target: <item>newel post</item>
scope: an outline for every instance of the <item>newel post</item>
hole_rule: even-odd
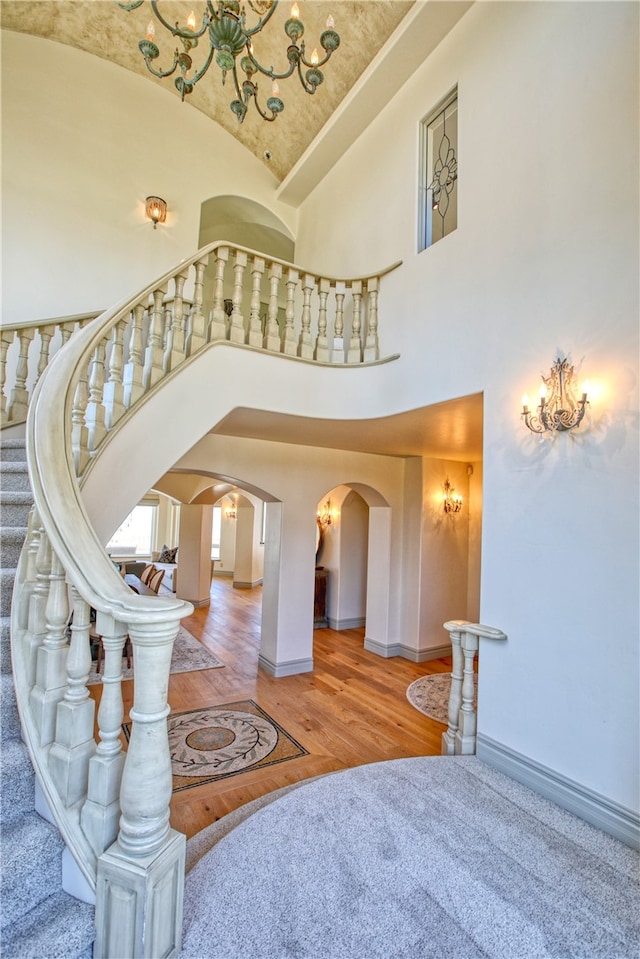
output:
[[[119,835],[115,843],[98,860],[96,899],[96,926],[95,959],[114,959],[125,956],[129,959],[170,959],[180,954],[186,838],[169,826],[169,805],[172,789],[172,778],[166,719],[170,711],[167,700],[171,655],[179,624],[178,619],[161,623],[129,624],[129,633],[133,646],[135,687],[134,704],[131,710],[132,730],[123,776],[120,797],[121,814]]]
[[[444,628],[449,632],[452,645],[452,668],[450,694],[448,708],[448,730],[442,734],[442,742],[441,755],[455,755],[455,749],[456,735],[458,731],[459,713],[462,702],[463,669],[462,636],[467,621],[450,621],[444,624]]]

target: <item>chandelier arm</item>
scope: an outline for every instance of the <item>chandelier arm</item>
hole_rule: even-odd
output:
[[[254,95],[253,98],[255,107],[259,114],[264,120],[268,122],[272,122],[276,120],[277,114],[272,111],[272,114],[269,116],[261,107],[258,101],[257,95]]]
[[[287,72],[283,73],[275,73],[273,66],[269,69],[264,68],[256,59],[254,55],[249,50],[248,55],[254,65],[259,72],[265,76],[273,80],[277,80],[286,79],[291,76],[296,67],[296,62],[292,61]]]
[[[155,70],[151,64],[151,58],[143,55],[147,69],[157,78],[165,78],[172,75],[175,71],[177,67],[179,58],[177,51],[174,53],[173,66],[167,70]]]
[[[235,88],[237,98],[243,101],[246,107],[247,102],[247,98],[243,96],[242,89],[239,83],[238,78],[237,72],[236,63],[234,62],[231,72]],[[213,53],[213,47],[212,50]]]
[[[243,24],[243,31],[247,37],[251,37],[262,29],[272,16],[278,5],[279,0],[275,0],[267,12],[257,23],[253,28],[247,28]]]
[[[203,35],[209,27],[211,21],[205,13],[203,20],[203,25],[201,31],[192,31],[188,29],[182,29],[177,26],[173,26],[163,17],[158,8],[158,0],[151,0],[151,5],[153,12],[156,17],[162,24],[173,36],[177,36],[183,39],[197,39]]]
[[[306,80],[302,72],[302,66],[300,60],[297,65],[298,67],[298,74],[300,82],[302,86],[306,93],[312,95],[316,92],[317,86],[313,84],[309,84]]]
[[[215,49],[214,47],[210,47],[209,53],[205,62],[201,69],[197,71],[193,78],[188,81],[194,86],[208,70],[214,55]]]
[[[317,63],[313,63],[307,60],[304,55],[304,50],[300,57],[300,61],[308,68],[320,68],[326,64],[334,51],[332,50],[328,50],[324,58]]]

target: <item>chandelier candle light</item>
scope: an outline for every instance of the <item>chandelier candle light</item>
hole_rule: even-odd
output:
[[[462,497],[457,493],[447,477],[443,486],[443,505],[445,513],[458,513],[462,508]]]
[[[297,73],[305,93],[313,94],[324,79],[321,69],[341,43],[334,26],[333,17],[329,16],[319,42],[325,54],[321,60],[316,50],[307,58],[303,39],[304,25],[300,19],[298,6],[295,2],[283,28],[290,42],[286,50],[288,68],[279,74],[273,67],[266,68],[259,63],[252,46],[252,38],[264,28],[276,10],[279,0],[247,0],[249,8],[260,18],[254,26],[247,26],[245,10],[237,0],[206,0],[205,8],[198,20],[193,10],[187,17],[186,26],[172,25],[160,14],[158,0],[151,0],[152,11],[159,23],[173,36],[181,40],[182,50],[176,47],[172,64],[165,70],[154,68],[153,63],[161,53],[155,42],[155,23],[149,22],[145,39],[139,41],[138,45],[149,71],[158,78],[164,78],[180,71],[174,82],[183,100],[206,73],[214,58],[222,73],[223,85],[228,72],[232,75],[236,96],[229,105],[239,123],[243,122],[251,99],[262,119],[271,122],[285,109],[277,82]],[[194,73],[191,52],[206,33],[209,48],[203,66]],[[271,94],[266,101],[266,110],[261,107],[258,98],[258,84],[253,80],[258,73],[272,80]],[[115,0],[121,8],[130,11],[139,7],[145,0]],[[237,57],[244,77],[239,79]]]
[[[522,416],[527,427],[533,432],[540,434],[544,432],[564,432],[579,426],[584,416],[588,402],[589,383],[583,383],[581,399],[577,399],[573,383],[574,368],[567,360],[558,358],[551,369],[549,377],[543,376],[539,394],[539,404],[535,412],[529,410],[529,397],[525,394],[522,398]]]

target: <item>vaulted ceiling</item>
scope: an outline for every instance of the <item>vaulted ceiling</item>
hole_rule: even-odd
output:
[[[252,104],[242,125],[228,107],[235,94],[230,76],[223,87],[221,72],[214,61],[187,101],[226,129],[272,169],[279,181],[286,176],[411,8],[414,0],[298,0],[308,56],[315,45],[322,54],[319,38],[331,13],[342,43],[324,70],[325,79],[314,96],[306,95],[295,75],[280,84],[280,96],[286,108],[274,123],[262,121]],[[114,0],[3,0],[0,6],[2,29],[9,29],[68,44],[136,72],[179,97],[172,78],[158,79],[149,74],[137,43],[145,37],[148,22],[154,19],[149,1],[132,11],[122,10]],[[264,65],[282,73],[288,67],[286,53],[289,41],[283,26],[291,14],[291,2],[281,1],[265,29],[254,40],[255,55]],[[168,22],[186,25],[186,18],[193,9],[199,21],[205,0],[159,0],[158,8]],[[161,51],[156,66],[167,70],[178,42],[156,21],[155,41]],[[209,47],[205,34],[192,54],[195,68],[203,62]],[[263,102],[272,93],[269,79],[258,80]],[[257,19],[245,0],[248,26]],[[272,154],[269,162],[264,160],[265,150]]]

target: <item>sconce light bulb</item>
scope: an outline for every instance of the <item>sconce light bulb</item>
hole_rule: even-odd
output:
[[[582,393],[583,397],[585,397],[589,394],[591,390],[591,385],[590,383],[587,379],[582,385]]]
[[[319,60],[319,56],[316,48],[314,48],[314,49],[311,56],[311,61],[312,65],[316,66],[318,64]]]
[[[278,97],[280,92],[278,83],[275,79],[272,84],[272,94],[274,97]]]
[[[329,30],[333,30],[335,26],[335,21],[332,15],[327,16],[326,27]]]
[[[195,14],[192,10],[187,17],[187,25],[190,30],[194,32],[196,25],[196,19]]]
[[[541,400],[542,400],[546,399],[547,393],[547,388],[543,382],[540,387],[539,392],[539,396]]]
[[[146,39],[151,42],[153,41],[155,34],[155,27],[153,21],[149,21],[147,28],[146,35]]]
[[[529,398],[528,394],[524,393],[522,397],[522,402],[523,410],[527,411],[529,406]]]
[[[299,9],[297,3],[292,4],[291,13],[291,17],[295,19],[299,19]]]

